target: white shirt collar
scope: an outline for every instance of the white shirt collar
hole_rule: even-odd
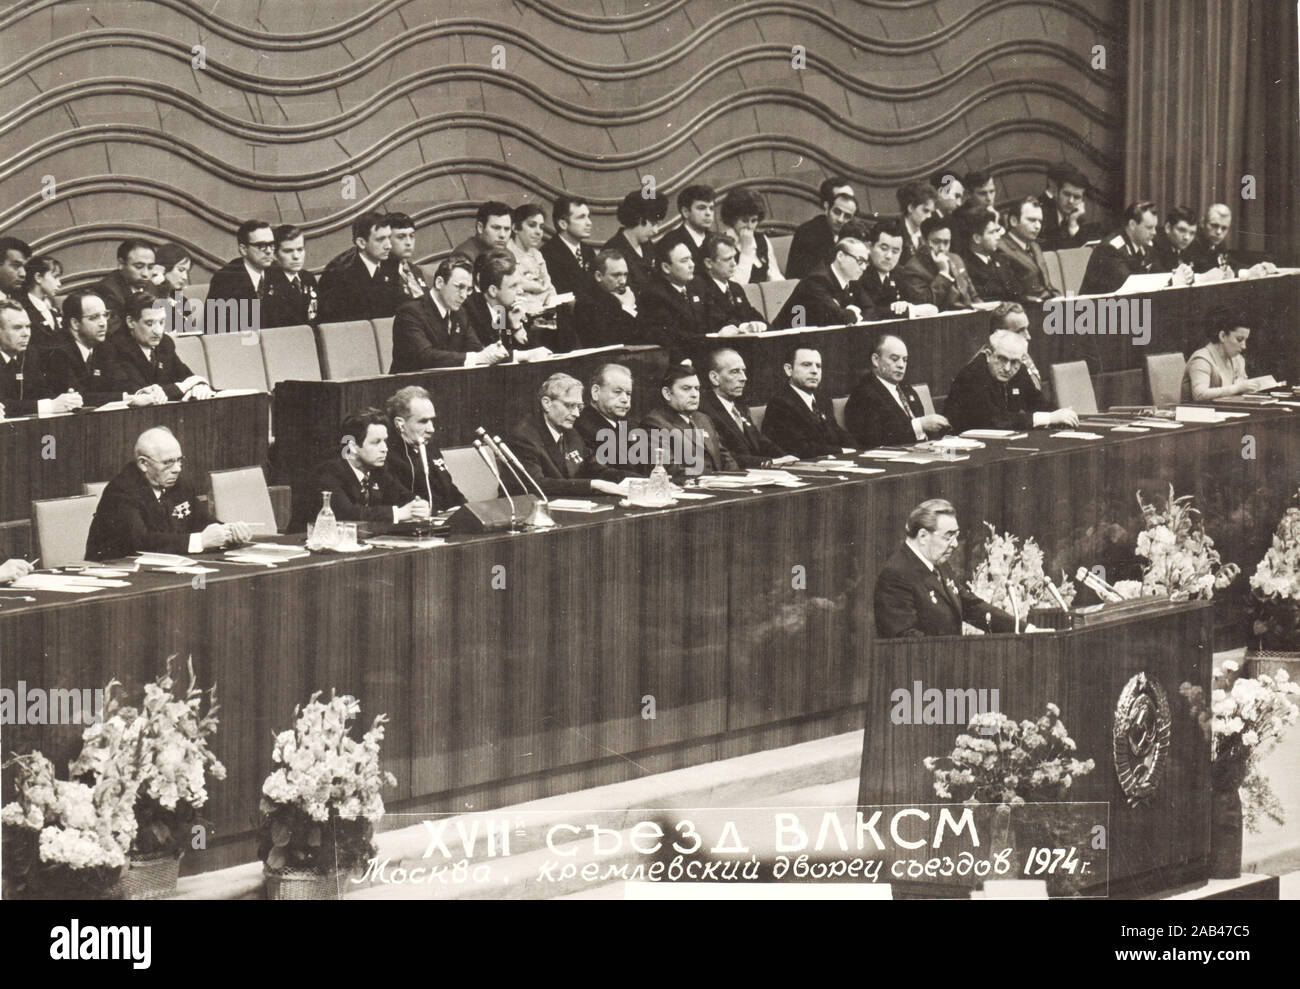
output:
[[[373,277],[380,262],[373,261],[364,251],[359,251],[358,255],[362,261],[371,277]]]
[[[714,283],[717,285],[724,295],[728,294],[730,282],[713,278]]]
[[[688,224],[684,224],[684,228],[689,236],[696,246],[697,248],[701,246],[707,235],[706,233],[698,233]]]
[[[363,485],[367,482],[367,473],[354,461],[344,458],[346,462],[352,470],[358,481]]]
[[[89,359],[93,353],[93,348],[88,348],[79,338],[74,335],[73,339],[81,354],[83,362],[89,360]]]
[[[923,555],[910,538],[905,541],[908,547],[925,566],[932,573],[936,571],[935,565]]]
[[[543,420],[554,442],[558,443],[561,438],[561,432],[551,423],[549,419],[543,416]]]
[[[810,411],[813,409],[813,402],[814,398],[813,394],[795,385],[791,384],[790,386],[793,390],[804,402],[808,407]]]
[[[259,288],[262,280],[265,276],[265,271],[257,268],[244,259],[243,265],[255,290]]]

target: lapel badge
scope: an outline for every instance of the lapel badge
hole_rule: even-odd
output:
[[[936,592],[932,588],[929,593],[931,599],[933,603],[937,605],[939,603],[938,601]]]
[[[188,500],[175,506],[172,510],[172,517],[178,519],[184,519],[190,515],[190,504]]]

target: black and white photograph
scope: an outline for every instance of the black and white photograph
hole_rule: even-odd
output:
[[[1300,16],[1288,0],[22,0],[0,10],[0,916],[31,921],[18,955],[170,971],[149,925],[180,924],[198,901],[918,901],[992,945],[1008,925],[1096,925],[1077,961],[1109,972],[1143,960],[1238,965],[1281,950],[1243,904],[1300,898]],[[272,908],[279,924],[341,924],[302,905]],[[420,910],[354,908],[358,931]],[[1024,901],[1089,900],[1058,920]],[[919,907],[869,906],[878,925]]]

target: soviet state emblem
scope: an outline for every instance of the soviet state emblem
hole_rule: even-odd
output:
[[[1130,679],[1121,692],[1115,712],[1112,738],[1115,769],[1122,789],[1131,807],[1136,806],[1155,792],[1167,768],[1169,757],[1171,718],[1166,693],[1159,683],[1144,673],[1139,673]]]

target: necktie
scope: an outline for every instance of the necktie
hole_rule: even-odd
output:
[[[911,409],[906,395],[900,382],[896,387],[896,391],[902,408],[911,416]]]
[[[579,245],[575,252],[576,259],[579,267],[584,272],[588,270],[588,267],[586,259],[580,245]]]
[[[370,503],[370,476],[368,472],[363,472],[360,479],[363,506],[369,507]]]
[[[732,413],[733,417],[741,431],[743,436],[745,432],[745,421],[739,410],[738,406],[732,405]]]

